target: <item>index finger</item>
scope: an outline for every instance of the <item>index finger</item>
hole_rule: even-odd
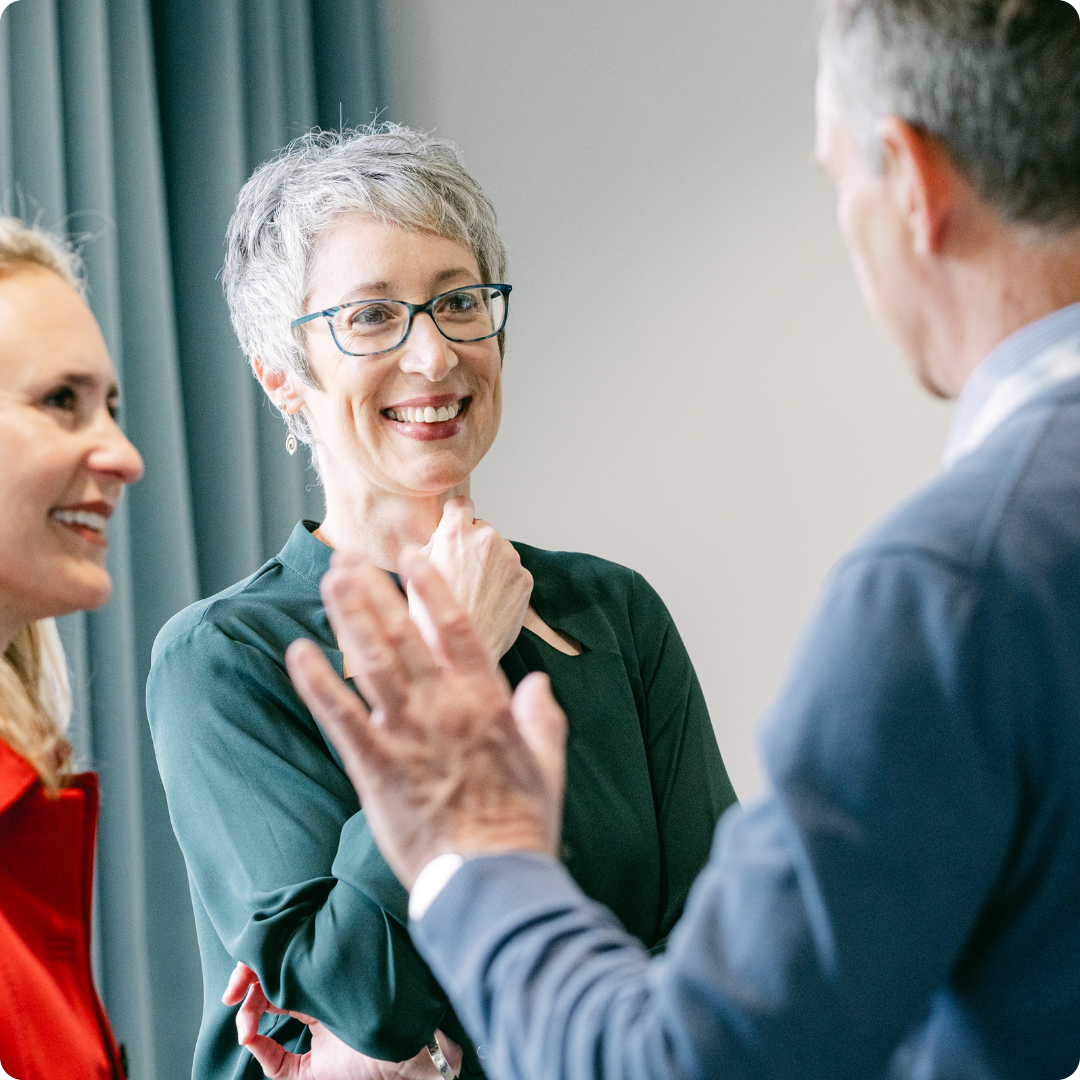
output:
[[[238,962],[232,973],[228,984],[222,998],[222,1003],[228,1006],[238,1005],[244,999],[247,994],[249,987],[258,981],[258,976],[249,968],[241,962]]]
[[[406,549],[402,553],[400,563],[401,574],[414,590],[419,602],[426,611],[443,655],[451,668],[462,673],[492,670],[492,662],[467,612],[460,606],[446,582],[425,557],[417,550]]]

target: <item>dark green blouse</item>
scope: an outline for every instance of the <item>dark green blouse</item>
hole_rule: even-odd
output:
[[[281,552],[247,580],[178,614],[156,640],[147,692],[148,713],[173,824],[188,865],[204,975],[204,1014],[194,1065],[195,1080],[262,1076],[257,1064],[236,1042],[233,1010],[219,1002],[237,959],[256,970],[272,1003],[318,1017],[345,1042],[374,1057],[399,1061],[417,1054],[438,1026],[466,1047],[465,1077],[483,1076],[477,1055],[408,936],[406,894],[380,855],[335,751],[294,691],[283,665],[284,649],[298,636],[315,639],[340,674],[342,660],[317,591],[332,554],[302,522]],[[531,671],[546,671],[569,720],[563,859],[585,892],[610,908],[648,948],[662,943],[681,913],[690,885],[707,859],[716,820],[735,798],[721,759],[697,678],[670,615],[650,585],[629,569],[588,556],[515,546],[535,582],[532,605],[545,621],[583,644],[582,656],[567,657],[525,629],[501,664],[513,685]],[[306,1047],[306,1029],[288,1018],[266,1016],[263,1028],[294,1050]]]

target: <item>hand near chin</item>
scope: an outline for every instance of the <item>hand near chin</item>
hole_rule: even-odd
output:
[[[353,675],[372,711],[339,680],[320,650],[310,641],[295,641],[287,652],[287,663],[294,685],[339,752],[381,851],[407,889],[430,859],[447,852],[556,851],[561,829],[566,723],[545,675],[535,673],[522,681],[513,697],[469,618],[445,582],[421,552],[404,553],[400,568],[425,616],[419,626],[411,620],[407,604],[390,579],[361,555],[337,551],[322,584],[322,595],[334,631],[356,669]]]
[[[408,1061],[394,1063],[368,1057],[351,1048],[316,1020],[303,1014],[280,1009],[270,1004],[255,973],[242,964],[237,964],[223,998],[225,1005],[241,1005],[236,1018],[238,1041],[250,1051],[270,1080],[440,1080],[440,1074],[426,1048]],[[265,1012],[292,1016],[308,1026],[311,1038],[311,1049],[303,1055],[288,1052],[276,1041],[257,1032],[260,1019]],[[461,1069],[462,1049],[439,1031],[437,1037],[447,1059],[456,1073]]]
[[[439,527],[422,550],[450,587],[458,602],[470,616],[489,656],[497,663],[510,648],[520,633],[533,589],[533,577],[522,565],[515,549],[487,522],[474,519],[475,509],[471,499],[460,497],[447,501]],[[423,607],[416,603],[414,589],[409,589],[409,600],[414,619],[424,619]]]

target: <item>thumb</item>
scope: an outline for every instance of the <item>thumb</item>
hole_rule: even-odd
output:
[[[511,708],[518,731],[536,759],[555,805],[561,808],[565,783],[565,769],[567,726],[566,716],[552,695],[548,675],[539,672],[528,675],[518,686],[513,697]]]
[[[437,532],[456,526],[471,526],[475,518],[475,506],[472,499],[466,496],[459,496],[447,501],[443,508],[443,512]]]
[[[256,1035],[246,1044],[246,1048],[259,1064],[267,1080],[303,1080],[304,1076],[310,1074],[310,1070],[304,1068],[309,1059],[309,1055],[300,1056],[289,1052],[273,1039],[262,1035]]]

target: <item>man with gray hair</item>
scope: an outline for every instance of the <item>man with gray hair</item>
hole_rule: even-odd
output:
[[[499,1078],[641,1080],[670,1077],[830,1080],[1061,1080],[1080,1059],[1080,18],[1065,0],[829,0],[824,21],[818,94],[818,156],[838,189],[840,223],[867,300],[933,394],[960,398],[941,475],[868,534],[833,572],[760,739],[768,788],[756,802],[728,811],[665,957],[652,961],[607,912],[585,899],[557,860],[563,719],[541,676],[523,681],[512,701],[445,585],[419,553],[404,556],[401,568],[432,617],[423,640],[386,577],[358,558],[342,554],[322,585],[329,614],[373,713],[340,684],[317,649],[298,641],[288,656],[293,680],[340,750],[379,845],[410,893],[411,934]]]

